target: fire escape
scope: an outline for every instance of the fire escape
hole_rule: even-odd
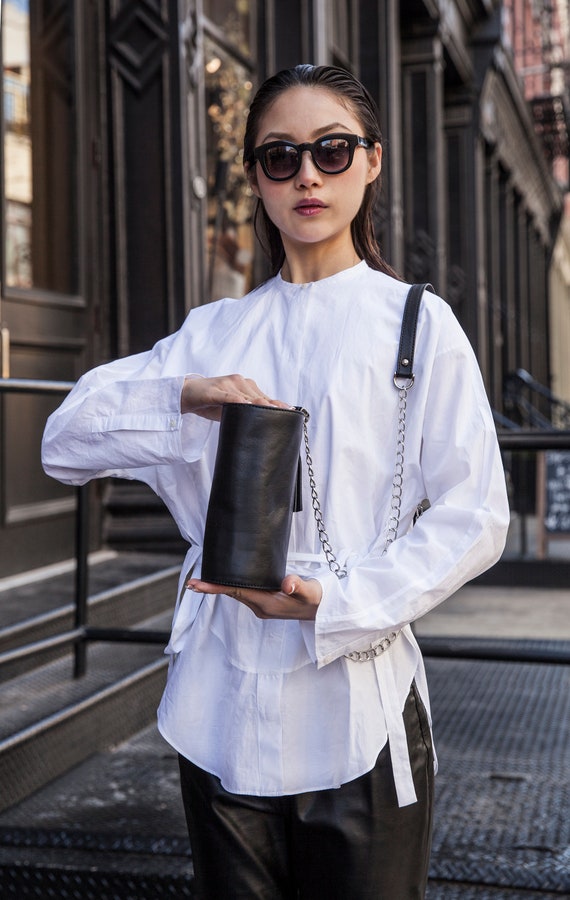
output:
[[[570,7],[569,0],[513,0],[506,4],[512,23],[512,39],[515,67],[523,82],[525,95],[532,111],[536,133],[541,139],[545,155],[558,182],[568,189],[568,169],[570,106]]]

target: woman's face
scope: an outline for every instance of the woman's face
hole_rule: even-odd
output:
[[[328,246],[336,252],[353,248],[350,226],[360,207],[366,186],[379,175],[381,166],[381,145],[376,143],[372,149],[356,147],[350,168],[339,174],[325,174],[316,167],[309,152],[303,152],[299,172],[287,181],[275,182],[266,176],[259,162],[248,168],[248,178],[253,192],[263,202],[266,212],[281,233],[286,255],[296,248],[306,249],[309,245]],[[297,144],[314,141],[318,138],[331,133],[346,133],[367,137],[358,118],[326,88],[298,86],[287,90],[276,99],[261,119],[256,139],[256,147],[274,140],[287,140]]]

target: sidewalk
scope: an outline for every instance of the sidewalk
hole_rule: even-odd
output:
[[[437,636],[530,639],[570,640],[570,590],[550,589],[539,590],[532,588],[486,587],[469,584],[415,624],[415,631],[418,636]]]
[[[567,806],[570,787],[570,666],[427,658],[426,663],[430,688],[439,771],[436,783],[436,816],[428,900],[545,900],[570,896],[570,819]],[[192,865],[179,793],[176,755],[152,726],[124,744],[97,755],[15,807],[0,815],[0,866],[11,868],[17,898],[73,896],[88,900],[158,900],[162,897],[192,898]],[[570,650],[570,591],[468,586],[416,624],[418,638],[425,636],[518,638],[563,642]],[[0,896],[5,887],[0,867]]]

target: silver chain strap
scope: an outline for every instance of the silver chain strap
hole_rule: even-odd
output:
[[[368,649],[360,651],[351,651],[344,656],[354,662],[367,662],[379,656],[387,650],[399,635],[399,632],[392,632],[390,635],[371,645]]]
[[[307,425],[310,415],[306,409],[301,408],[304,418],[304,438],[305,450],[311,496],[312,506],[320,542],[328,564],[331,571],[340,579],[345,578],[348,570],[340,565],[331,547],[328,535],[325,527],[319,499],[317,491],[309,442]]]
[[[386,554],[390,545],[396,540],[400,523],[403,488],[403,479],[405,455],[407,400],[408,391],[414,383],[412,378],[400,385],[395,377],[394,382],[399,394],[398,417],[398,429],[396,451],[396,459],[392,485],[392,496],[384,546],[382,556]],[[350,652],[344,655],[353,662],[367,662],[379,656],[388,649],[398,636],[400,632],[392,632],[386,637],[373,644],[366,650]]]
[[[413,386],[413,380],[409,380],[403,384],[399,385],[395,378],[394,382],[398,390],[399,399],[398,414],[398,429],[396,449],[396,460],[393,479],[391,504],[386,533],[386,538],[382,556],[386,554],[390,545],[396,540],[400,523],[403,488],[403,479],[405,455],[406,422],[407,408],[407,397],[409,389]]]
[[[392,485],[392,494],[384,548],[381,556],[386,554],[390,545],[396,540],[400,524],[403,488],[403,479],[405,455],[406,422],[407,408],[407,395],[414,382],[411,378],[401,385],[394,379],[399,394],[398,417],[398,428],[395,466]],[[309,442],[307,425],[310,416],[307,410],[301,408],[304,418],[304,441],[312,504],[320,542],[330,569],[339,579],[346,577],[348,571],[340,565],[331,547],[324,523],[317,491]],[[393,632],[365,650],[348,652],[345,657],[355,662],[367,662],[379,656],[388,649],[398,636],[399,632]]]

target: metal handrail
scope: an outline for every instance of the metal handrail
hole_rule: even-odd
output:
[[[66,638],[74,640],[74,676],[78,677],[86,673],[86,651],[85,642],[82,638],[82,632],[86,625],[88,584],[88,533],[89,511],[88,485],[83,485],[76,488],[75,549],[76,568],[75,573],[75,616],[73,637]],[[64,395],[68,394],[74,386],[74,382],[34,379],[0,378],[0,393],[17,393],[47,395],[59,394]],[[26,647],[19,647],[19,656],[16,651],[8,651],[0,656],[0,664],[26,655]],[[50,644],[54,647],[61,643],[61,635],[43,640],[41,650],[51,649]],[[41,649],[28,644],[29,654],[37,652]]]
[[[92,641],[128,642],[166,644],[170,633],[156,630],[112,628],[93,628],[88,625],[88,563],[89,541],[89,491],[87,483],[76,488],[77,496],[75,526],[75,560],[74,629],[0,653],[0,666],[55,649],[67,643],[74,643],[74,664],[73,673],[75,678],[83,676],[87,670],[87,642]],[[68,394],[76,382],[30,379],[0,378],[0,393],[15,393],[49,395]]]
[[[517,429],[519,430],[498,431],[498,439],[501,450],[523,451],[528,450],[534,451],[551,450],[570,450],[570,430]]]
[[[69,393],[74,386],[75,382],[32,379],[0,378],[0,392],[11,393],[65,394]]]
[[[556,396],[550,389],[539,382],[525,369],[520,368],[506,376],[504,387],[504,394],[505,404],[518,410],[526,421],[534,428],[544,428],[548,430],[553,427],[566,428],[570,425],[570,403]],[[547,401],[549,411],[549,415],[544,415],[531,400],[524,396],[522,392],[526,390],[530,394]]]

